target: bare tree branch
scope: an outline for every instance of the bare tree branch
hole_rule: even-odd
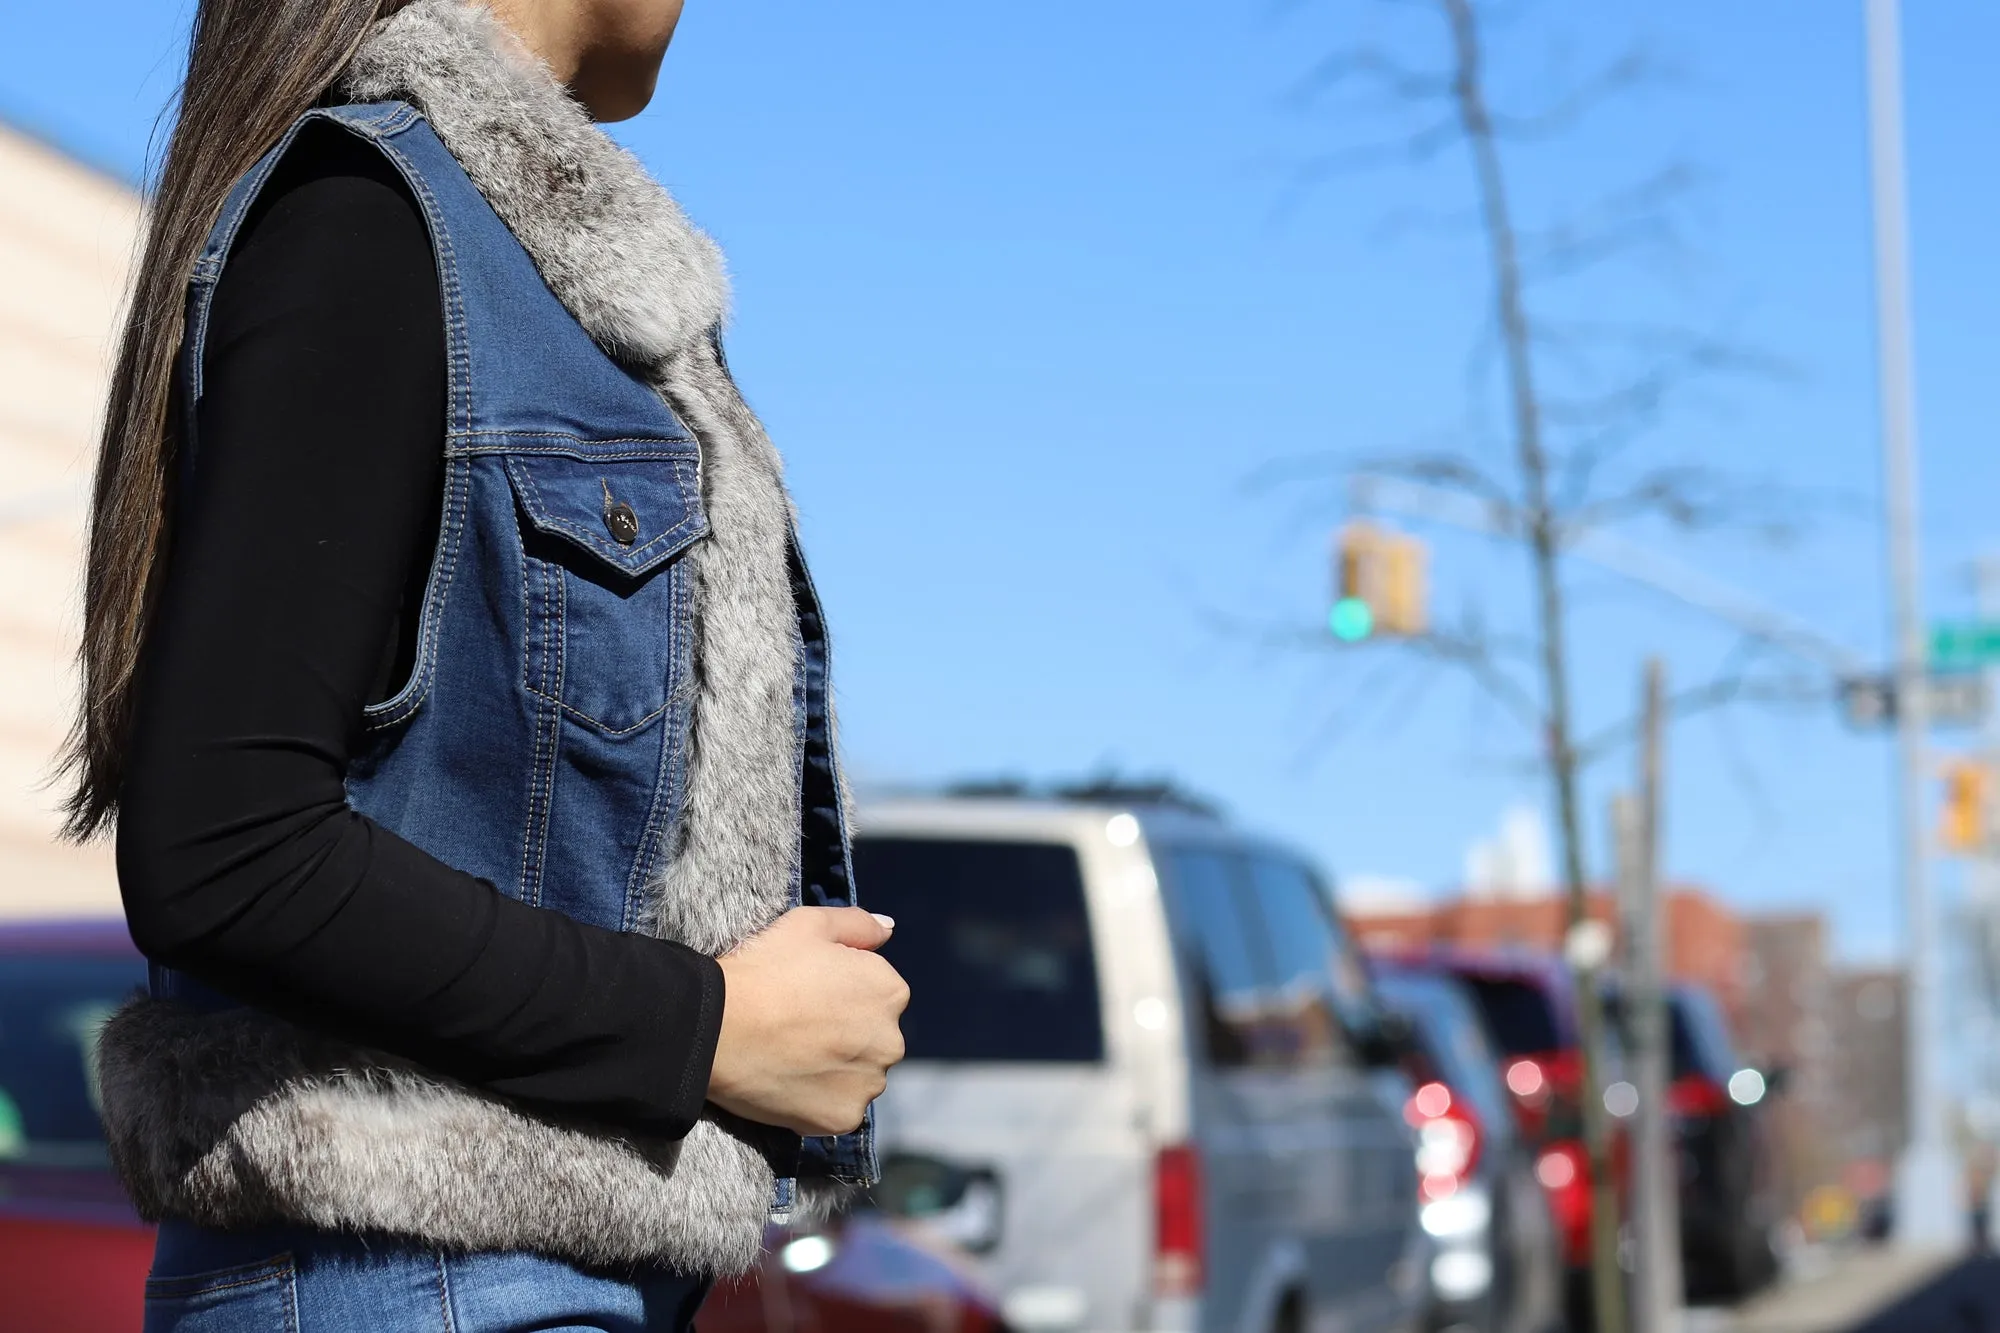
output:
[[[1743,482],[1699,466],[1685,465],[1658,468],[1620,491],[1583,504],[1563,514],[1560,523],[1566,546],[1596,530],[1632,519],[1655,518],[1682,532],[1711,531],[1726,528],[1748,531],[1768,542],[1783,542],[1794,536],[1800,524],[1800,497],[1789,488],[1770,482]]]
[[[1373,47],[1334,53],[1317,63],[1295,83],[1282,100],[1292,110],[1307,108],[1332,92],[1359,86],[1397,104],[1445,102],[1452,91],[1451,73],[1408,68],[1384,51]]]
[[[1660,80],[1667,71],[1648,48],[1641,44],[1627,49],[1594,73],[1565,90],[1551,105],[1530,113],[1512,113],[1502,110],[1492,111],[1490,118],[1496,137],[1517,142],[1543,140],[1573,129],[1586,115],[1616,97]]]
[[[1647,253],[1681,259],[1687,252],[1674,212],[1675,205],[1693,191],[1700,178],[1686,163],[1671,163],[1642,180],[1605,197],[1585,213],[1535,229],[1524,230],[1522,241],[1524,276],[1533,283],[1546,283],[1586,273],[1611,260],[1633,258]]]
[[[1466,495],[1485,505],[1499,536],[1521,536],[1529,519],[1521,501],[1500,482],[1486,474],[1477,464],[1461,453],[1414,453],[1362,459],[1353,471],[1357,481],[1370,477],[1405,480]]]
[[[1666,703],[1669,718],[1679,720],[1749,702],[1771,705],[1796,705],[1824,703],[1829,694],[1825,678],[1793,676],[1773,679],[1759,679],[1742,670],[1733,670],[1671,695]],[[1600,761],[1636,742],[1640,728],[1636,719],[1628,719],[1595,734],[1578,745],[1578,762],[1587,766]]]

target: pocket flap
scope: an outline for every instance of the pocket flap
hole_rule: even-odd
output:
[[[522,509],[535,529],[562,539],[634,578],[669,560],[708,531],[701,499],[698,460],[691,456],[597,459],[558,454],[519,454],[508,457],[506,467]]]

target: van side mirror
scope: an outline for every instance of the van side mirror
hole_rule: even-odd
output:
[[[997,1248],[1003,1235],[1002,1189],[997,1172],[989,1167],[962,1166],[920,1153],[891,1153],[880,1161],[880,1179],[869,1195],[875,1207],[887,1215],[915,1223],[928,1233],[974,1254],[986,1254]]]

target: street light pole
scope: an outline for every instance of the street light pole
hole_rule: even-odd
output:
[[[1898,829],[1907,952],[1906,1059],[1908,1139],[1897,1171],[1894,1216],[1897,1239],[1909,1246],[1949,1245],[1961,1239],[1965,1230],[1956,1163],[1949,1144],[1938,1077],[1938,969],[1936,928],[1929,886],[1924,790],[1927,779],[1927,647],[1921,608],[1919,532],[1917,517],[1915,416],[1912,383],[1899,16],[1899,0],[1865,0],[1878,354],[1888,572],[1893,613],[1898,745]]]

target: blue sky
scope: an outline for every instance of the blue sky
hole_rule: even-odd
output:
[[[654,108],[619,131],[730,251],[738,296],[731,362],[788,455],[817,575],[832,612],[848,749],[864,782],[997,774],[1170,773],[1316,852],[1338,873],[1454,884],[1466,850],[1511,805],[1544,799],[1521,732],[1456,678],[1378,654],[1276,650],[1222,624],[1312,627],[1324,612],[1327,535],[1342,511],[1329,486],[1252,484],[1277,465],[1393,449],[1466,418],[1466,367],[1487,288],[1470,237],[1396,222],[1467,205],[1464,159],[1340,177],[1298,198],[1295,165],[1383,128],[1349,108],[1294,109],[1283,96],[1320,55],[1364,33],[1421,53],[1427,34],[1359,3],[1021,0],[1001,8],[913,1],[692,0]],[[1806,535],[1781,548],[1737,536],[1630,534],[1878,655],[1884,637],[1859,4],[1543,4],[1494,35],[1501,93],[1528,104],[1595,59],[1642,38],[1678,75],[1511,161],[1522,213],[1540,219],[1577,209],[1673,160],[1699,168],[1680,258],[1607,272],[1561,298],[1569,316],[1718,330],[1782,363],[1783,373],[1709,383],[1634,451],[1634,461],[1704,464],[1822,497]],[[1993,246],[2000,9],[1961,1],[1911,7],[1906,34],[1927,595],[1934,618],[1970,611],[1965,564],[1995,539],[1987,405],[2000,260]],[[1690,720],[1672,735],[1667,867],[1746,907],[1825,906],[1849,954],[1883,955],[1897,937],[1887,742],[1848,734],[1825,706]],[[6,0],[0,109],[94,158],[134,172],[173,78],[187,4]],[[1578,570],[1577,686],[1586,732],[1627,715],[1648,652],[1692,684],[1723,663],[1734,638],[1670,604]],[[1440,533],[1433,559],[1440,608],[1478,606],[1497,630],[1525,628],[1524,562],[1514,550]],[[1630,767],[1622,754],[1592,773],[1587,802],[1596,865],[1605,796]]]

